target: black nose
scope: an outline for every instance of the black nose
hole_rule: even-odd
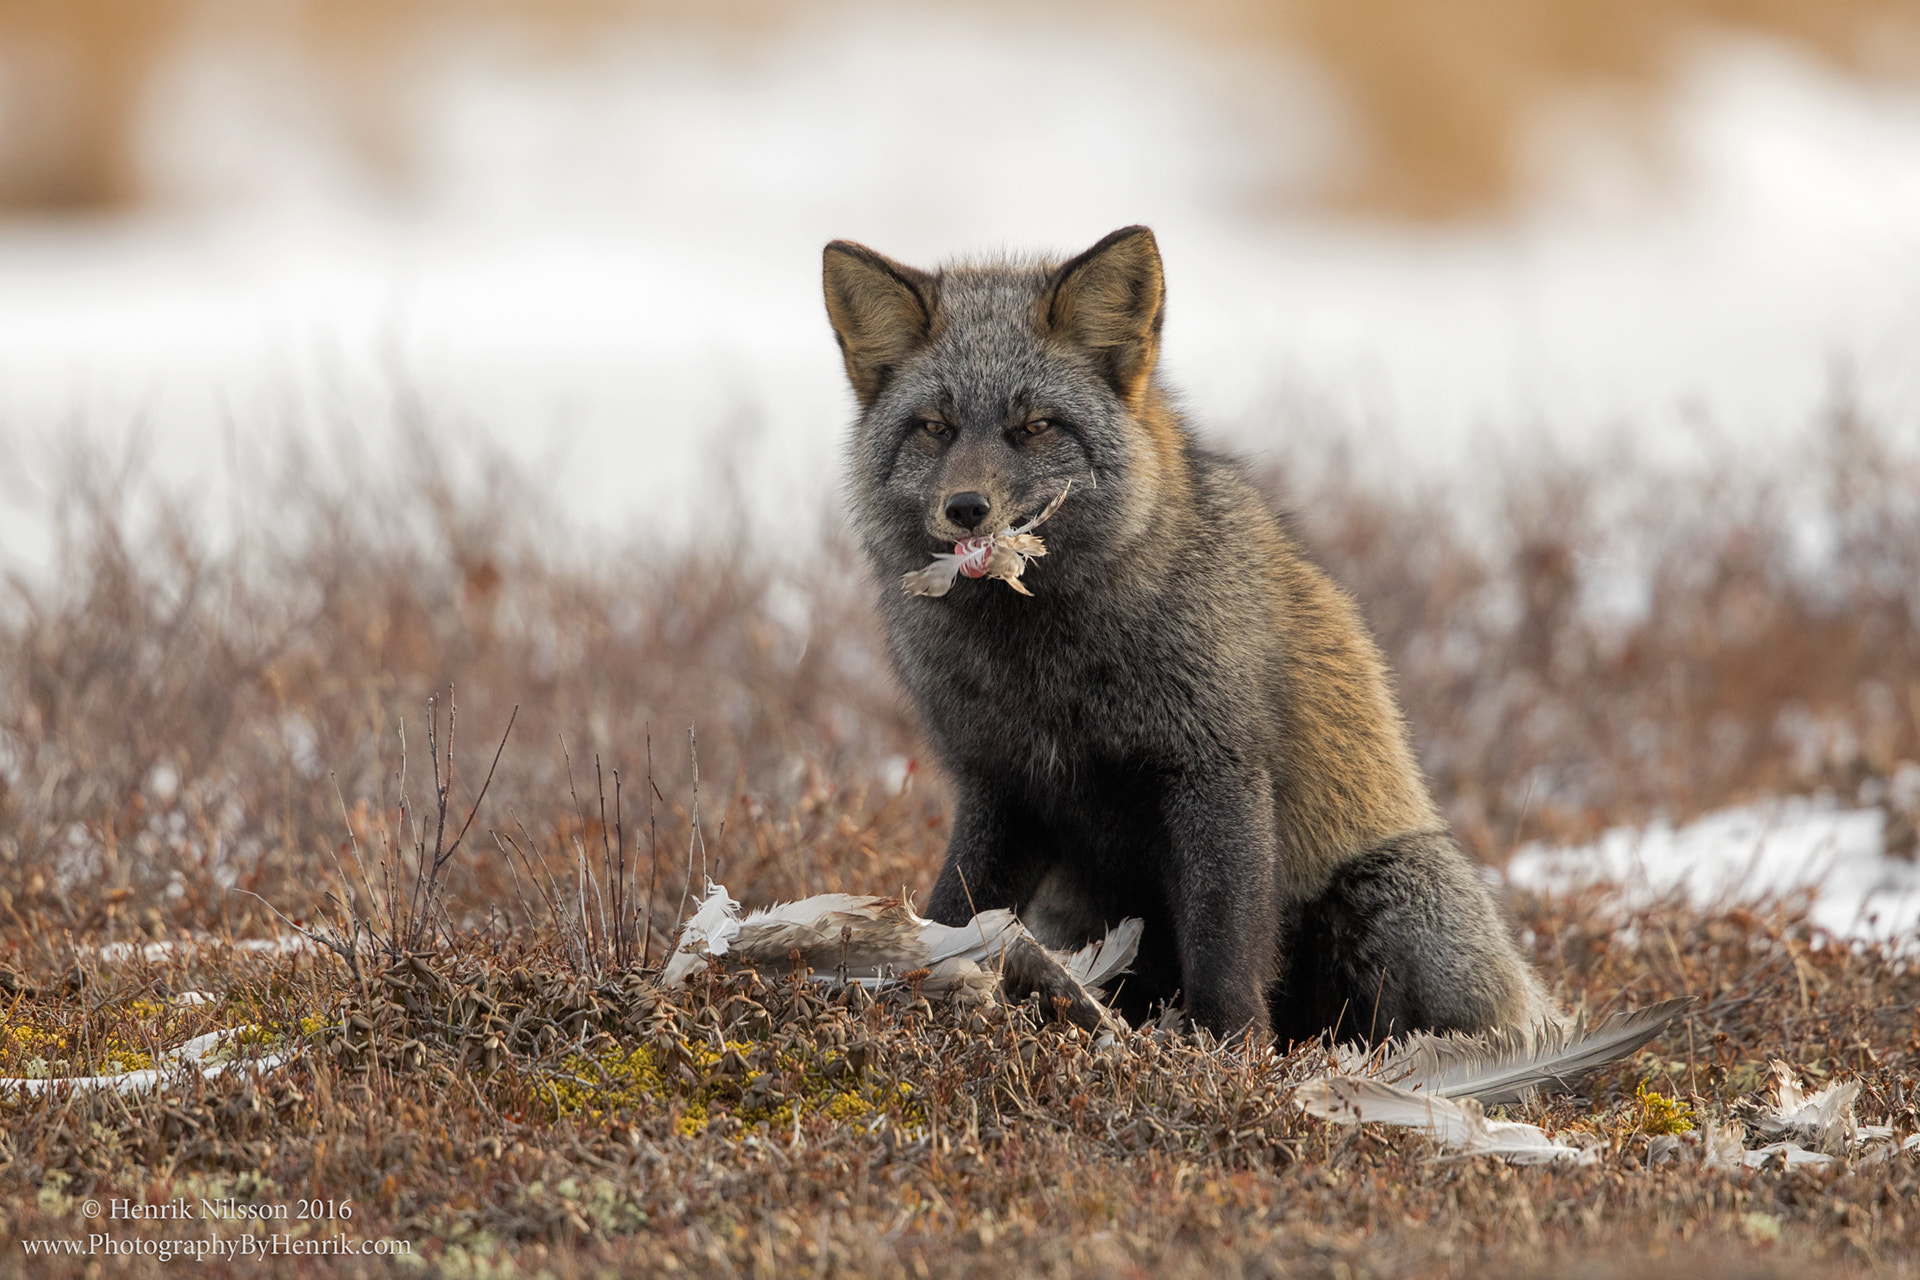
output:
[[[963,492],[950,497],[946,503],[945,514],[950,521],[970,530],[977,528],[986,518],[990,510],[990,501],[983,495],[976,492]]]

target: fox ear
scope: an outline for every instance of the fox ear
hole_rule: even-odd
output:
[[[893,261],[861,245],[846,241],[833,241],[824,248],[823,273],[826,307],[844,358],[849,379],[863,407],[871,404],[901,361],[927,338],[931,327],[936,280],[931,276]]]
[[[1154,368],[1164,310],[1164,280],[1161,260],[1153,233],[1145,226],[1131,226],[1111,233],[1085,252],[1056,269],[1039,307],[1042,330],[1079,344],[1105,360],[1108,378],[1124,401],[1134,400]]]

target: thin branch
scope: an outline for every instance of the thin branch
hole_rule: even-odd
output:
[[[505,746],[516,721],[519,704],[515,704],[483,784],[466,819],[448,852],[448,857],[459,847],[472,823],[489,789]],[[448,749],[451,751],[451,732]]]
[[[657,823],[654,804],[658,791],[654,782],[650,727],[646,735],[647,771],[646,775],[648,818],[650,834],[650,871],[646,913],[645,933],[641,951],[640,964],[644,967],[650,955],[652,926],[658,875],[658,852]]]

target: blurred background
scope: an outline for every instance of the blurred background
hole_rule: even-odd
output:
[[[817,297],[818,246],[845,235],[917,264],[998,248],[1072,252],[1115,226],[1144,220],[1160,232],[1173,286],[1166,362],[1203,423],[1257,454],[1302,433],[1338,437],[1383,475],[1487,465],[1487,447],[1580,450],[1628,431],[1650,464],[1700,446],[1746,454],[1808,424],[1837,376],[1911,414],[1920,390],[1920,18],[1911,0],[1332,0],[933,5],[636,0],[0,0],[0,427],[31,474],[49,438],[143,430],[148,464],[176,480],[219,486],[234,450],[268,430],[367,427],[402,390],[432,407],[444,430],[481,431],[564,489],[566,506],[598,528],[682,531],[726,441],[750,491],[833,483],[835,439],[849,409]],[[34,485],[14,478],[8,546],[32,547]]]
[[[305,857],[340,834],[334,794],[391,799],[393,723],[457,680],[484,736],[526,703],[497,796],[543,805],[568,791],[557,736],[636,771],[660,725],[662,785],[686,820],[684,725],[699,721],[708,776],[734,788],[765,892],[912,882],[938,858],[940,807],[899,809],[919,766],[864,610],[865,582],[838,529],[839,444],[852,408],[819,298],[819,248],[845,236],[917,265],[996,250],[1072,253],[1121,224],[1152,224],[1170,272],[1164,367],[1204,432],[1244,452],[1369,613],[1396,663],[1430,774],[1468,843],[1493,862],[1526,840],[1792,791],[1888,805],[1920,742],[1920,11],[1911,0],[1235,0],[915,4],[680,0],[0,0],[0,882],[56,922],[86,919],[85,883],[165,885],[184,917],[232,906],[209,887],[241,881],[298,900]]]

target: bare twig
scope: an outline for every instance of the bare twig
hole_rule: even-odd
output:
[[[659,791],[654,783],[650,728],[646,736],[647,769],[646,773],[648,817],[650,837],[650,863],[649,886],[647,899],[645,933],[641,951],[641,965],[646,965],[651,949],[651,937],[658,873],[657,819],[654,804]]]

